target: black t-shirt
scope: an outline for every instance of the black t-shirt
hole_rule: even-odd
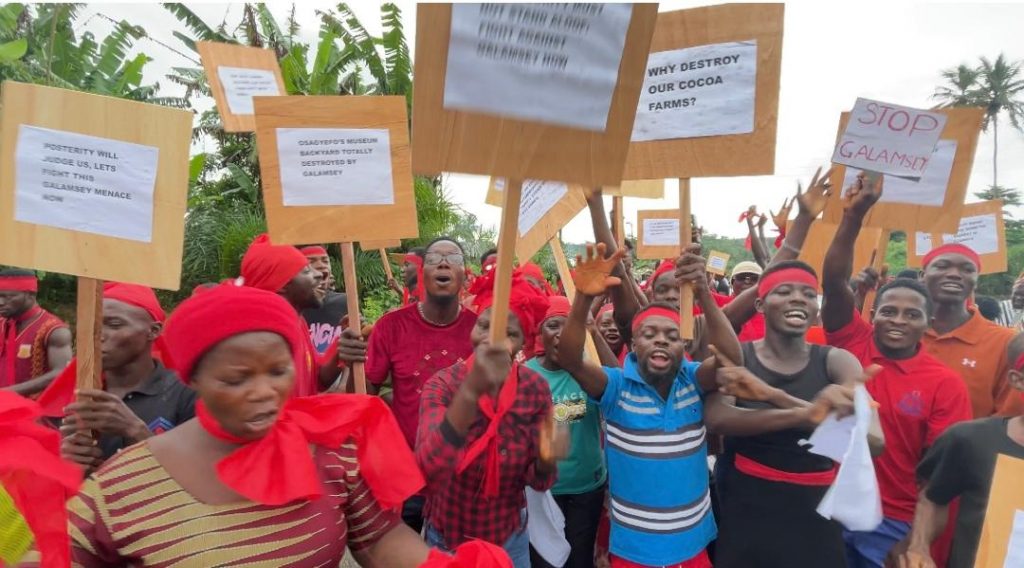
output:
[[[928,482],[927,498],[940,505],[945,505],[960,496],[959,510],[948,568],[969,568],[973,566],[978,547],[997,455],[1004,454],[1012,457],[1024,459],[1024,447],[1010,439],[1007,433],[1008,418],[994,417],[955,424],[940,436],[926,454],[917,469],[917,478]]]
[[[194,391],[179,380],[176,373],[166,368],[158,362],[151,376],[137,387],[123,397],[126,406],[145,423],[153,434],[159,434],[169,430],[193,418],[196,395]],[[98,441],[104,459],[108,459],[118,451],[134,443],[136,440],[127,440],[120,436],[102,434]]]
[[[343,329],[340,325],[341,320],[347,315],[347,298],[345,294],[331,291],[327,294],[321,307],[303,310],[302,314],[309,325],[310,338],[318,354],[323,355],[330,346],[340,335]]]

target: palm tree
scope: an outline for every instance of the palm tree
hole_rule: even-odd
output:
[[[1022,62],[1008,62],[1001,53],[993,62],[982,56],[979,72],[979,85],[976,91],[977,100],[984,105],[986,112],[982,128],[986,131],[991,125],[994,139],[993,166],[993,186],[997,186],[998,125],[1000,115],[1005,112],[1012,127],[1024,133],[1024,74],[1022,74]]]
[[[940,100],[939,108],[976,106],[975,93],[977,86],[979,71],[964,64],[960,64],[957,68],[945,70],[941,72],[942,77],[946,80],[946,84],[938,87],[931,98]]]

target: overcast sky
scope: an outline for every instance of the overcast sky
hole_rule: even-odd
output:
[[[871,2],[847,0],[843,2],[786,2],[786,11],[775,175],[737,178],[693,178],[693,210],[701,224],[710,232],[737,237],[745,235],[745,226],[736,222],[739,213],[753,203],[763,210],[775,209],[794,191],[798,179],[808,180],[816,167],[826,163],[832,152],[840,112],[850,109],[858,95],[913,107],[929,107],[935,104],[930,97],[941,80],[940,71],[963,63],[976,64],[978,56],[996,57],[1001,51],[1012,60],[1024,59],[1024,4]],[[87,4],[81,22],[99,36],[112,26],[96,13],[144,26],[151,36],[182,52],[190,53],[171,33],[176,30],[188,33],[164,8],[155,4]],[[446,178],[446,187],[453,199],[488,225],[497,225],[501,213],[497,208],[484,204],[487,177],[452,174]],[[1000,128],[999,185],[1024,189],[1024,136],[1004,123]],[[147,66],[146,81],[159,81],[168,95],[179,91],[163,77],[172,67],[196,65],[180,55],[147,39],[138,46],[155,60]],[[992,183],[992,132],[981,134],[968,193],[979,191]],[[296,8],[304,42],[315,43],[320,26],[315,10],[330,10],[336,4],[303,0]],[[242,4],[188,3],[212,27],[225,20],[234,26],[239,20]],[[679,205],[673,189],[664,200],[626,199],[626,229],[632,232],[637,209],[670,209]],[[379,3],[350,2],[356,14],[372,34],[380,33]],[[593,239],[588,217],[581,215],[568,225],[562,236],[570,243]],[[402,11],[411,50],[415,44],[415,1],[396,1]],[[700,6],[707,3],[674,1],[660,3],[661,12]],[[292,4],[287,2],[271,2],[282,26]],[[216,150],[210,142],[204,151]]]

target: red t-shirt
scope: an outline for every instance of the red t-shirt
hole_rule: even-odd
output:
[[[826,334],[828,344],[851,352],[863,365],[880,364],[883,368],[865,387],[879,406],[879,416],[885,440],[885,452],[874,461],[885,517],[906,522],[912,522],[918,495],[915,471],[925,451],[943,431],[955,423],[972,419],[972,409],[966,386],[957,374],[928,353],[920,345],[916,355],[910,359],[894,360],[884,357],[875,345],[873,326],[863,320],[857,312],[842,330]]]
[[[717,306],[721,308],[730,303],[733,298],[730,296],[722,295],[715,292],[710,292],[712,298],[715,302]],[[693,305],[693,311],[694,315],[700,315],[704,312],[696,300]]]
[[[428,323],[420,316],[417,305],[413,304],[386,314],[377,321],[370,336],[365,373],[368,381],[379,386],[391,375],[393,394],[392,409],[410,448],[414,448],[419,415],[421,393],[424,383],[437,372],[469,357],[474,352],[470,336],[478,316],[464,308],[454,323],[443,328]]]

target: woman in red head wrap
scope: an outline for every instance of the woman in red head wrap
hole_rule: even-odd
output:
[[[517,275],[512,278],[506,344],[492,346],[488,340],[495,276],[494,270],[484,272],[474,283],[475,304],[479,315],[471,336],[475,353],[469,358],[435,374],[422,388],[421,410],[416,447],[418,461],[427,479],[425,517],[427,543],[443,548],[452,548],[472,536],[504,547],[516,566],[529,566],[528,539],[525,522],[525,486],[544,491],[553,485],[556,475],[557,450],[542,454],[541,441],[551,441],[551,392],[545,380],[534,371],[515,362],[515,355],[526,345],[530,345],[549,304],[548,299]]]
[[[197,418],[167,433],[126,449],[104,465],[70,504],[73,560],[83,566],[131,564],[138,566],[267,564],[312,566],[339,565],[347,545],[360,562],[380,566],[414,567],[426,560],[429,551],[417,535],[403,525],[395,509],[424,483],[391,413],[379,398],[359,395],[328,395],[306,398],[290,398],[305,339],[296,325],[296,311],[281,296],[254,288],[222,286],[187,299],[169,319],[165,332],[168,361],[198,393]]]

